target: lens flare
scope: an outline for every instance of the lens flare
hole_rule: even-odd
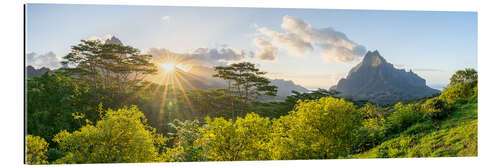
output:
[[[165,64],[158,64],[167,72],[171,72],[175,70],[176,66],[176,65],[172,63],[169,63]]]

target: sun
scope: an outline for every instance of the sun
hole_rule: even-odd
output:
[[[167,72],[171,72],[175,70],[176,66],[176,65],[172,63],[169,63],[165,64],[158,64]]]
[[[176,64],[177,63],[162,63],[164,64],[159,64],[160,68],[161,66],[165,72],[169,73],[175,71],[177,69],[181,70],[185,72],[189,72],[191,70],[191,66],[187,65],[184,65],[180,63]]]

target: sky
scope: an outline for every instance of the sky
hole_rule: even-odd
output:
[[[38,67],[46,66],[53,69],[60,67],[59,63],[70,50],[71,46],[78,44],[80,40],[95,39],[105,39],[115,36],[125,44],[139,49],[143,52],[154,56],[175,55],[181,57],[189,57],[191,65],[201,65],[205,66],[226,65],[233,62],[246,61],[256,63],[261,70],[268,72],[267,77],[290,80],[309,89],[326,88],[336,84],[338,80],[346,76],[349,70],[362,60],[364,53],[371,50],[378,50],[383,57],[398,68],[410,69],[426,80],[430,87],[440,89],[448,83],[451,76],[456,70],[467,68],[477,68],[477,13],[473,12],[388,11],[378,10],[297,9],[261,8],[174,7],[165,6],[74,5],[61,4],[27,4],[26,9],[26,64]]]

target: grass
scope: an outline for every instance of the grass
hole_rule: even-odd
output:
[[[397,135],[393,136],[379,145],[365,152],[355,155],[353,155],[349,158],[398,158],[421,157],[464,157],[477,156],[477,102],[455,105],[456,110],[443,120],[436,122],[428,121],[415,124]]]

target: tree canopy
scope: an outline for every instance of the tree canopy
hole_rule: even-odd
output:
[[[59,149],[68,152],[66,156],[56,161],[56,163],[99,163],[148,162],[152,162],[159,161],[159,151],[157,145],[162,144],[166,139],[159,134],[152,128],[146,124],[146,119],[136,106],[132,106],[116,110],[106,110],[104,115],[101,120],[97,121],[95,125],[89,124],[84,126],[78,130],[71,133],[67,131],[62,131],[55,136],[53,140],[58,144]]]

